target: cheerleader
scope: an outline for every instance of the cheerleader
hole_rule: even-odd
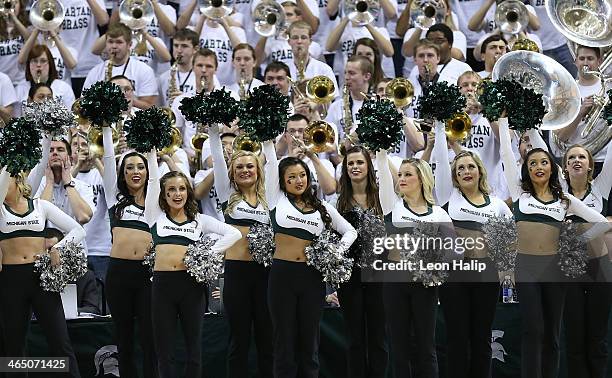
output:
[[[588,207],[574,196],[563,191],[559,182],[559,173],[553,162],[553,157],[546,151],[539,148],[532,149],[527,153],[519,175],[511,148],[507,117],[499,120],[500,128],[500,151],[504,167],[504,171],[513,203],[514,215],[517,225],[518,241],[515,274],[520,299],[519,304],[523,320],[522,329],[521,365],[523,378],[538,377],[557,377],[559,365],[559,334],[566,290],[565,279],[559,267],[559,227],[568,214],[573,214],[596,224],[582,235],[587,241],[608,230],[609,226],[605,217]]]
[[[438,378],[438,369],[435,342],[435,330],[438,299],[438,290],[436,286],[426,288],[422,282],[412,282],[411,277],[404,276],[393,282],[385,281],[383,296],[385,308],[393,310],[385,311],[389,329],[390,341],[393,357],[393,367],[397,378],[411,375],[411,371],[416,371],[417,376],[425,378]],[[402,233],[402,228],[406,231],[414,227],[415,223],[426,222],[435,223],[445,229],[451,223],[451,219],[441,207],[434,205],[433,192],[434,181],[430,166],[424,160],[412,158],[403,161],[399,168],[398,179],[399,193],[395,192],[386,150],[377,152],[376,161],[380,182],[379,198],[389,233]],[[411,367],[409,356],[413,338],[411,328],[415,332],[417,349],[416,354],[416,369]],[[400,255],[397,249],[389,251],[389,261],[400,262]]]
[[[612,269],[605,244],[601,238],[596,238],[588,244],[587,274],[568,285],[566,299],[568,303],[564,312],[565,319],[568,373],[568,377],[601,378],[606,377],[608,353],[607,343],[608,323],[612,301]],[[563,157],[562,164],[565,180],[562,184],[571,193],[592,209],[604,215],[607,210],[606,203],[612,184],[612,143],[608,143],[606,157],[600,174],[593,180],[594,162],[592,154],[581,145],[574,145],[569,147]],[[570,214],[570,219],[579,222],[585,222],[581,217]]]
[[[0,247],[3,253],[2,260],[3,268],[0,272],[0,324],[3,324],[4,351],[7,356],[24,357],[26,346],[26,336],[33,311],[47,338],[50,354],[59,357],[68,357],[69,377],[80,377],[77,361],[68,334],[61,298],[58,292],[44,291],[40,286],[39,275],[34,272],[34,263],[39,254],[45,253],[45,225],[48,220],[65,234],[63,240],[53,246],[49,251],[52,266],[58,266],[60,262],[59,249],[69,241],[79,243],[85,238],[85,231],[76,221],[48,201],[31,198],[31,188],[25,181],[25,175],[20,174],[13,178],[3,169],[0,175],[0,203],[4,203],[0,211]],[[13,373],[11,377],[27,377],[27,372],[22,373]]]
[[[183,173],[176,171],[168,172],[160,180],[155,148],[147,154],[149,176],[145,201],[145,219],[151,230],[156,254],[152,290],[152,313],[154,342],[159,362],[159,373],[161,378],[169,378],[177,376],[173,366],[177,316],[179,318],[185,339],[186,351],[186,378],[201,378],[201,337],[206,300],[206,285],[198,283],[186,270],[184,260],[187,246],[199,240],[203,234],[216,234],[221,236],[212,247],[213,253],[222,253],[243,237],[240,231],[211,217],[198,213],[197,205],[189,179]]]
[[[373,252],[361,250],[365,244],[361,234],[349,250],[349,256],[355,259],[350,280],[339,287],[338,292],[342,312],[345,320],[349,347],[348,362],[348,377],[384,377],[388,361],[388,351],[385,341],[385,315],[382,296],[382,282],[362,282],[362,269],[358,263],[364,254]],[[375,171],[369,153],[361,147],[353,147],[347,151],[346,156],[342,163],[342,173],[340,179],[340,192],[337,204],[338,211],[355,227],[359,226],[359,213],[363,211],[369,211],[383,223]]]
[[[246,237],[251,226],[258,223],[269,225],[269,216],[265,197],[263,164],[256,154],[246,151],[236,151],[231,157],[228,168],[225,161],[218,126],[213,124],[209,129],[211,154],[212,153],[215,186],[224,211],[225,223],[231,225],[242,233],[242,239],[226,251],[224,277],[224,305],[230,329],[230,342],[228,352],[228,377],[248,377],[248,355],[251,338],[251,329],[253,325],[258,356],[259,377],[272,377],[272,345],[271,332],[272,328],[267,303],[267,292],[269,268],[255,262],[249,252],[249,243]]]
[[[487,378],[491,376],[491,331],[499,294],[499,275],[493,262],[487,255],[487,247],[482,243],[473,243],[473,247],[465,250],[462,260],[483,263],[486,268],[484,272],[452,270],[448,282],[440,288],[440,298],[445,319],[448,347],[448,371],[458,378]],[[512,217],[512,212],[502,200],[490,194],[490,190],[487,181],[487,172],[481,159],[476,153],[465,150],[457,154],[451,164],[438,164],[435,173],[435,185],[437,201],[444,206],[453,222],[457,235],[463,239],[476,241],[483,239],[482,226],[492,216]],[[448,161],[447,140],[443,124],[437,123],[433,155],[438,162]]]
[[[292,157],[284,158],[279,164],[272,140],[264,143],[266,162],[266,197],[270,211],[271,222],[274,229],[276,249],[269,278],[268,299],[273,327],[274,347],[274,377],[319,377],[318,349],[319,341],[319,323],[322,312],[322,305],[325,294],[325,287],[321,273],[313,267],[306,264],[305,248],[327,228],[332,228],[343,236],[339,248],[346,251],[357,237],[357,232],[332,206],[316,197],[309,168],[302,160]],[[319,164],[318,159],[314,159],[315,164]]]
[[[105,197],[109,212],[112,241],[111,253],[105,282],[107,300],[115,327],[120,371],[121,376],[138,377],[134,352],[135,328],[135,319],[138,324],[139,333],[138,338],[143,354],[143,372],[145,377],[157,377],[157,362],[153,345],[153,333],[151,317],[151,282],[148,268],[143,265],[144,254],[148,251],[151,241],[151,234],[144,217],[144,210],[146,191],[146,181],[149,175],[149,170],[146,159],[138,152],[130,152],[121,159],[118,174],[115,158],[111,127],[103,127],[104,167],[103,178]]]

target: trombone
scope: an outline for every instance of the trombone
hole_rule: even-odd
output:
[[[450,118],[445,121],[445,132],[448,140],[461,142],[469,137],[471,133],[472,122],[470,117],[466,112],[454,113]]]
[[[335,85],[331,79],[323,75],[318,75],[306,81],[299,82],[297,83],[290,78],[287,78],[290,80],[292,91],[299,99],[307,99],[319,105],[323,105],[323,110],[321,116],[323,119],[327,111],[327,105],[334,101]],[[305,89],[301,91],[300,86]]]
[[[397,108],[401,109],[410,104],[414,97],[414,87],[410,81],[404,78],[399,77],[394,79],[389,82],[385,89],[385,97],[393,102]]]
[[[304,142],[306,149],[307,149],[315,153],[320,153],[328,151],[331,149],[335,148],[335,143],[336,135],[333,127],[328,123],[324,121],[311,121],[304,131]],[[297,139],[292,135],[291,135],[294,140]]]

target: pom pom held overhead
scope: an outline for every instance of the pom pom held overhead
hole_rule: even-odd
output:
[[[89,120],[94,126],[101,127],[105,125],[109,126],[121,119],[121,113],[128,110],[128,103],[120,87],[112,82],[103,81],[99,81],[83,91],[80,103],[81,115]]]

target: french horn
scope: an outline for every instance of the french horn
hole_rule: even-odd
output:
[[[271,0],[264,0],[255,7],[252,14],[252,18],[254,25],[254,29],[260,36],[269,37],[276,35],[278,36],[286,27],[285,12],[281,5],[275,1]]]
[[[364,26],[369,24],[376,20],[380,11],[380,5],[378,0],[344,0],[343,12],[349,20],[355,23],[359,26]]]
[[[578,115],[580,108],[580,93],[576,82],[570,73],[561,65],[553,59],[542,54],[530,51],[512,51],[500,57],[493,68],[491,75],[492,80],[505,79],[517,81],[524,87],[533,89],[537,93],[542,94],[546,113],[543,119],[541,130],[556,130],[568,126]]]
[[[528,11],[523,2],[516,0],[506,0],[497,5],[495,13],[495,22],[501,32],[515,35],[526,29],[528,25],[529,17]]]
[[[61,2],[54,0],[37,0],[32,6],[30,10],[29,19],[32,25],[39,30],[48,32],[49,31],[56,30],[62,23],[64,19],[64,7]]]
[[[410,17],[412,25],[416,28],[426,30],[434,24],[443,23],[445,16],[444,9],[438,6],[438,2],[433,0],[425,0],[421,1],[412,1],[410,8]]]
[[[233,0],[198,0],[198,6],[201,14],[205,15],[208,18],[214,20],[218,20],[231,14],[233,9]]]

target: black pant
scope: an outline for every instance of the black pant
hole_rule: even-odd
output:
[[[322,305],[325,294],[325,286],[323,282],[321,273],[305,263],[274,259],[269,276],[268,295],[268,300],[273,327],[274,347],[274,377],[281,378],[295,377],[306,378],[317,378],[319,374],[319,364],[318,353],[320,332],[319,324],[322,313]]]
[[[207,306],[206,299],[206,285],[197,283],[186,271],[155,271],[153,276],[152,295],[152,306],[153,332],[159,367],[160,378],[173,378],[178,376],[175,371],[173,365],[177,318],[179,318],[185,339],[186,353],[186,371],[184,377],[189,378],[200,378],[202,374],[201,358],[202,330],[205,310]]]
[[[445,320],[448,347],[447,370],[453,378],[491,378],[491,332],[499,294],[499,288],[498,275],[493,263],[489,258],[475,260],[488,264],[485,272],[459,271],[452,271],[447,283],[440,288],[440,300]]]
[[[392,354],[394,377],[398,378],[405,377],[438,378],[438,369],[435,342],[435,333],[438,293],[437,287],[426,288],[421,283],[385,282],[383,290],[385,313],[389,330],[389,336]],[[414,338],[416,342],[416,366],[412,368],[410,359]]]
[[[135,318],[138,323],[140,346],[143,352],[143,369],[144,377],[157,377],[157,361],[153,344],[151,312],[151,282],[148,268],[143,265],[141,260],[131,260],[111,258],[107,272],[106,281],[106,290],[107,300],[115,327],[115,334],[119,356],[119,369],[121,376],[138,377],[134,352],[135,330]]]
[[[72,77],[71,80],[72,87],[75,97],[78,98],[82,95],[81,94],[86,78],[85,77],[81,78],[76,78]]]
[[[227,376],[241,378],[249,376],[248,367],[248,355],[251,338],[251,328],[253,326],[258,357],[258,377],[272,377],[273,354],[272,335],[272,326],[267,301],[267,295],[269,268],[252,261],[225,260],[223,300],[230,329],[230,341],[228,351]]]
[[[46,337],[49,347],[48,356],[61,357],[68,357],[69,373],[56,376],[80,377],[77,361],[69,337],[60,294],[55,292],[42,291],[39,276],[33,269],[35,264],[21,264],[19,265],[3,265],[3,269],[0,273],[0,313],[3,333],[4,345],[6,356],[17,357],[25,356],[26,342],[26,337],[33,311]],[[6,373],[7,378],[28,377],[28,373]]]
[[[559,268],[559,255],[546,256],[528,255],[519,253],[517,257],[516,270],[516,275],[519,304],[522,320],[521,364],[522,378],[555,378],[558,374],[560,358],[560,348],[559,343],[561,322],[566,291],[566,281]]]
[[[349,281],[342,284],[338,290],[339,299],[346,327],[346,332],[349,346],[348,359],[348,376],[353,378],[366,377],[385,377],[385,373],[388,362],[388,350],[385,340],[385,314],[382,293],[382,282],[361,282],[361,269],[354,267]]]
[[[587,277],[581,282],[570,282],[568,286],[564,314],[564,323],[566,331],[567,362],[568,368],[568,377],[599,378],[607,377],[608,344],[607,340],[608,324],[612,302],[612,284],[610,280],[612,268],[608,255],[602,257],[589,260],[587,268]]]

